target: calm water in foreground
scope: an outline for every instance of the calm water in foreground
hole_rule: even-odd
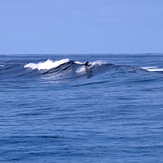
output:
[[[56,163],[60,162],[69,163],[81,163],[90,162],[97,163],[101,162],[120,163],[136,163],[138,162],[159,163],[163,162],[163,54],[136,54],[106,55],[98,54],[90,55],[87,54],[83,55],[0,55],[0,162],[14,162],[27,163],[31,162],[38,163]],[[85,67],[84,62],[90,61],[90,66]]]

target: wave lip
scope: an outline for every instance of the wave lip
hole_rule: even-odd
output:
[[[24,66],[24,68],[28,68],[42,70],[48,70],[54,68],[55,68],[61,65],[69,62],[70,60],[71,59],[66,59],[68,58],[57,61],[53,61],[48,59],[48,60],[44,62],[34,63],[29,63]]]

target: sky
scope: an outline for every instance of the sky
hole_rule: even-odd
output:
[[[101,53],[163,53],[163,0],[0,0],[0,54],[78,54]]]

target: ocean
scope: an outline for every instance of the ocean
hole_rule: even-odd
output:
[[[36,163],[108,163],[163,163],[163,54],[86,54],[54,55],[50,54],[40,55],[20,55],[0,55],[0,162],[7,163],[27,163],[31,162]],[[88,66],[83,65],[86,61],[90,62]]]

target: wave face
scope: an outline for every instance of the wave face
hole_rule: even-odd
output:
[[[48,60],[36,63],[31,63],[31,62],[24,65],[21,63],[16,63],[12,61],[0,65],[0,70],[1,80],[4,79],[11,79],[13,80],[14,78],[29,79],[35,78],[39,79],[40,78],[45,80],[58,81],[64,81],[75,80],[83,78],[89,78],[99,74],[102,73],[106,72],[109,68],[113,67],[113,65],[105,63],[101,61],[96,61],[91,63],[89,67],[87,67],[81,62],[68,59],[63,59],[55,61],[48,59]]]
[[[66,81],[82,79],[86,78],[90,78],[97,75],[104,73],[110,68],[114,65],[110,64],[100,61],[91,62],[89,66],[85,66],[85,64],[81,62],[68,59],[63,59],[61,60],[54,61],[52,60],[48,60],[43,62],[35,63],[29,63],[24,66],[24,68],[30,71],[33,70],[37,70],[39,74],[38,75],[42,78],[40,79],[55,81]]]

